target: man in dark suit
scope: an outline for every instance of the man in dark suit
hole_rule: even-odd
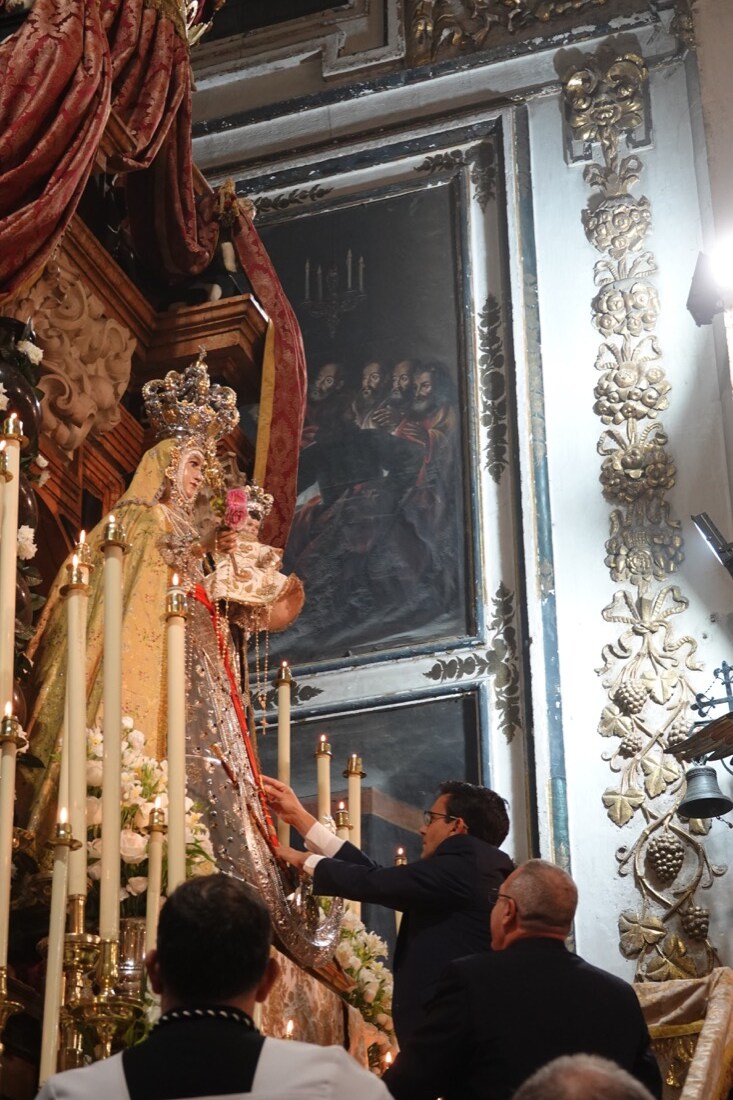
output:
[[[489,922],[492,891],[498,890],[512,869],[511,859],[498,849],[509,831],[505,801],[492,790],[460,781],[444,782],[420,832],[423,838],[422,859],[402,866],[381,867],[352,845],[341,840],[305,810],[290,788],[276,780],[263,778],[265,789],[274,811],[302,835],[311,854],[281,847],[283,859],[313,875],[314,893],[383,905],[403,913],[393,961],[394,975],[393,1018],[398,1042],[404,1046],[420,1021],[423,1008],[436,989],[440,972],[449,961],[470,953],[490,950]]]
[[[567,950],[563,941],[568,937],[577,905],[577,890],[569,874],[543,860],[530,860],[511,874],[502,887],[491,915],[492,953],[456,960],[446,969],[437,994],[427,1007],[423,1024],[404,1047],[384,1079],[395,1100],[508,1100],[527,1077],[560,1055],[580,1053],[596,1054],[618,1063],[647,1087],[654,1097],[662,1098],[662,1083],[639,1002],[631,986]]]
[[[37,1100],[177,1100],[196,1097],[254,1097],[302,1100],[390,1100],[383,1082],[353,1060],[342,1047],[328,1047],[261,1036],[252,1019],[255,1003],[264,1001],[279,971],[276,960],[270,957],[272,931],[269,913],[262,899],[245,883],[222,874],[189,879],[172,892],[161,912],[156,948],[145,959],[153,991],[160,994],[162,1015],[147,1039],[107,1059],[48,1078]]]

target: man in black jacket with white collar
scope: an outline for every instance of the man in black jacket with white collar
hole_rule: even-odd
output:
[[[394,955],[393,1019],[399,1044],[403,1047],[421,1020],[423,1007],[435,991],[441,971],[448,962],[463,955],[490,950],[489,920],[492,898],[513,868],[512,862],[498,847],[507,835],[509,823],[504,799],[489,789],[460,781],[447,781],[440,786],[437,799],[424,816],[422,859],[402,866],[381,867],[354,846],[338,838],[306,811],[290,788],[275,779],[263,778],[266,793],[274,811],[302,835],[311,854],[282,846],[279,851],[288,862],[312,875],[314,893],[379,904],[404,913]]]

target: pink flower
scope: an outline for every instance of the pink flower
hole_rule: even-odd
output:
[[[227,493],[225,514],[224,519],[227,526],[236,531],[242,528],[246,520],[248,513],[248,500],[246,490],[242,488],[229,489]]]

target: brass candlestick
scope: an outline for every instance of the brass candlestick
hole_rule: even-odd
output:
[[[9,1019],[14,1015],[23,1011],[24,1006],[21,1003],[11,1000],[8,994],[7,983],[7,967],[0,967],[0,1035],[5,1028]]]
[[[280,666],[274,682],[276,687],[279,687],[288,684],[292,686],[294,682],[291,670],[287,662],[283,661]]]
[[[166,605],[166,619],[173,617],[181,617],[185,618],[187,615],[187,598],[184,589],[177,586],[175,586],[167,590]]]
[[[350,821],[348,810],[343,807],[339,807],[336,812],[335,817],[335,822],[338,836],[339,829],[349,831],[352,827]]]
[[[325,756],[332,757],[332,746],[325,737],[321,737],[317,743],[314,755],[316,758],[320,756]]]
[[[88,976],[94,967],[99,953],[99,937],[85,932],[85,911],[86,897],[82,895],[71,895],[68,901],[67,930],[64,940],[64,1003],[60,1015],[60,1039],[59,1070],[83,1067],[85,1060],[83,1034],[74,1012],[76,1006],[92,997]]]
[[[356,777],[362,779],[366,778],[366,774],[363,770],[362,765],[362,759],[358,754],[354,753],[349,756],[346,767],[343,773],[343,778]]]
[[[17,751],[22,751],[27,745],[27,737],[18,720],[13,714],[5,714],[0,723],[0,744],[5,743],[14,743]]]
[[[114,515],[110,515],[104,529],[102,540],[99,547],[102,552],[109,546],[119,546],[125,554],[130,550],[126,537],[125,527],[118,521]]]
[[[7,440],[14,440],[19,442],[21,447],[25,447],[29,441],[27,437],[23,435],[23,423],[18,419],[17,414],[13,413],[8,417],[2,421],[2,430],[0,434],[0,438]]]
[[[97,992],[91,999],[70,1005],[70,1010],[77,1023],[92,1033],[95,1040],[94,1055],[96,1060],[105,1059],[121,1048],[124,1038],[130,1027],[144,1012],[143,1002],[118,995],[116,990],[119,974],[119,945],[117,940],[104,939],[100,944],[96,981]]]
[[[88,580],[88,567],[81,567],[76,552],[72,557],[72,561],[66,565],[68,579],[67,583],[62,586],[59,591],[61,597],[64,598],[74,591],[81,591],[87,594],[89,589]]]
[[[92,550],[90,545],[84,538],[80,538],[80,540],[75,544],[74,553],[77,559],[79,567],[86,570],[87,576],[94,570],[95,566],[92,557]]]

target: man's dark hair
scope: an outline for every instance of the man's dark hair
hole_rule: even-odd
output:
[[[180,1002],[201,1005],[225,1002],[255,988],[265,972],[272,940],[272,929],[269,911],[258,895],[244,883],[223,873],[189,879],[175,889],[164,905],[160,915],[157,937],[157,957],[162,981],[167,991]]]
[[[439,795],[448,795],[447,811],[450,816],[463,818],[469,833],[498,847],[505,839],[509,830],[509,820],[506,800],[490,789],[462,781],[451,780],[442,782],[438,791]]]

